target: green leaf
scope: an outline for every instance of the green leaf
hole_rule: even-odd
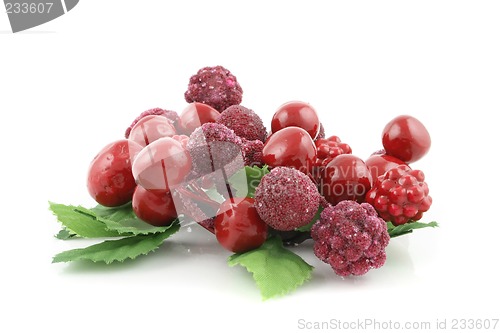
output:
[[[310,231],[312,227],[317,221],[320,217],[321,213],[324,209],[325,208],[320,205],[316,213],[310,222],[306,225],[295,229],[296,231],[305,232],[310,232]]]
[[[114,237],[121,236],[118,232],[113,230],[109,230],[105,224],[97,220],[93,215],[82,214],[79,210],[85,210],[85,208],[78,206],[66,205],[49,202],[49,208],[65,228],[77,235],[87,238]]]
[[[438,227],[438,223],[434,221],[432,222],[427,223],[417,222],[409,222],[405,224],[397,226],[393,225],[391,222],[387,222],[388,232],[391,238],[393,238],[407,234],[411,233],[416,229],[426,228],[431,227]]]
[[[62,240],[66,240],[80,237],[75,233],[71,231],[64,227],[54,236],[58,239]]]
[[[179,230],[180,225],[176,223],[166,231],[161,233],[146,235],[140,235],[132,236],[116,240],[109,240],[84,248],[65,251],[58,254],[53,258],[53,263],[66,262],[81,260],[90,260],[94,262],[104,262],[108,264],[117,261],[122,262],[126,259],[134,259],[140,255],[144,255],[157,249],[163,242],[167,238]]]
[[[261,180],[263,176],[270,172],[267,165],[261,168],[256,166],[251,167],[247,166],[241,169],[229,178],[229,183],[236,191],[236,197],[249,197],[253,198],[255,193],[255,188],[259,185]]]
[[[237,265],[243,266],[252,274],[264,300],[272,297],[284,295],[294,290],[305,282],[311,278],[313,267],[305,262],[302,258],[289,250],[284,248],[282,242],[279,238],[273,237],[267,240],[261,247],[244,253],[234,254],[228,258],[228,263],[230,267]]]
[[[94,218],[105,225],[108,230],[115,232],[121,235],[141,235],[164,232],[171,226],[159,227],[153,226],[143,221],[136,216],[132,208],[131,203],[123,206],[114,208],[110,208],[99,205],[92,209],[88,209],[81,207],[77,207],[76,211]]]

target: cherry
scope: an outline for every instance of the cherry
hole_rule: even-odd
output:
[[[142,149],[136,157],[132,166],[132,171],[136,181],[140,185],[149,190],[168,190],[180,184],[185,179],[186,175],[190,173],[192,164],[190,155],[180,142],[172,138],[162,138],[155,141]]]
[[[256,248],[262,245],[266,241],[268,227],[259,216],[255,207],[253,198],[245,197],[247,198],[230,198],[223,202],[220,207],[214,222],[215,235],[219,243],[225,248],[230,251],[238,253],[245,252]]]
[[[306,173],[310,171],[317,155],[316,148],[314,142],[308,133],[302,128],[291,126],[282,129],[272,134],[265,143],[262,153],[263,157],[262,158],[263,162],[271,167],[283,166],[292,167]]]
[[[405,165],[407,164],[395,157],[385,154],[380,155],[373,155],[368,158],[365,163],[369,170],[372,176],[373,184],[377,179],[378,177],[383,175],[389,170],[399,165]]]
[[[93,159],[88,170],[87,185],[88,190],[93,199],[103,206],[114,207],[120,206],[130,201],[134,192],[136,185],[132,172],[132,160],[138,154],[142,147],[136,143],[130,140],[122,139],[106,145]]]
[[[183,127],[184,134],[189,135],[197,128],[206,123],[211,122],[215,122],[220,115],[220,114],[217,110],[206,104],[201,103],[197,102],[194,102],[189,104],[183,111],[180,116],[182,129]]]
[[[387,154],[395,157],[406,163],[414,162],[420,159],[429,151],[431,143],[430,135],[424,125],[417,119],[411,116],[406,115],[402,115],[392,119],[385,127],[382,136],[382,142]]]
[[[354,200],[360,203],[364,202],[365,194],[371,189],[372,183],[372,177],[370,172],[364,162],[359,158],[350,154],[344,154],[336,157],[326,166],[324,174],[320,180],[320,188],[327,201],[335,205],[341,201],[346,200]]]
[[[141,186],[137,186],[133,195],[132,202],[132,207],[136,215],[142,220],[154,226],[169,226],[177,217],[174,201],[170,192],[162,190],[147,190]]]
[[[138,143],[143,147],[162,137],[171,137],[177,134],[175,128],[172,124],[166,117],[157,115],[150,115],[142,118],[133,126],[130,132],[129,139]]]
[[[318,115],[314,108],[307,103],[299,101],[291,101],[280,106],[273,116],[271,123],[271,129],[273,133],[290,126],[296,126],[302,128],[307,131],[313,140],[316,138],[320,130],[320,123]]]

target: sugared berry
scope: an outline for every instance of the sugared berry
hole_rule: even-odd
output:
[[[259,140],[265,142],[267,135],[266,129],[261,118],[252,110],[240,105],[232,105],[223,111],[217,119],[216,122],[222,124],[231,129],[239,136],[243,139],[252,141],[255,140]]]

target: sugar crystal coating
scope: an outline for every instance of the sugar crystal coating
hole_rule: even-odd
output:
[[[334,206],[330,206],[324,209],[318,221],[312,226],[311,235],[314,241],[314,253],[318,258],[331,266],[335,273],[341,276],[358,275],[363,275],[373,268],[380,268],[385,262],[386,256],[385,249],[390,239],[385,222],[377,214],[373,206],[367,203],[360,204],[350,200],[345,200]]]
[[[239,136],[248,140],[258,140],[265,142],[267,135],[266,129],[261,118],[252,110],[240,105],[232,105],[223,111],[215,122],[222,124],[231,129]]]
[[[180,130],[180,119],[178,114],[174,111],[167,110],[159,108],[155,108],[144,111],[131,123],[131,125],[126,129],[125,134],[125,138],[129,138],[130,132],[136,123],[143,118],[150,115],[160,115],[165,117],[170,121],[177,131],[178,133]]]
[[[232,130],[221,124],[215,123],[206,123],[194,131],[191,135],[187,145],[187,148],[192,158],[193,166],[193,170],[200,175],[203,175],[223,169],[226,173],[228,177],[244,165],[242,149],[242,140]]]
[[[243,91],[236,78],[229,70],[221,66],[216,66],[214,67],[205,67],[201,69],[194,75],[190,78],[187,91],[185,93],[185,99],[188,103],[195,102],[203,103],[211,106],[220,112],[232,105],[241,104]]]
[[[264,146],[263,142],[259,140],[254,140],[250,141],[242,138],[243,145],[242,146],[244,157],[245,165],[248,166],[259,166],[259,167],[263,165],[262,157],[263,157],[262,151]]]
[[[315,185],[307,175],[295,169],[286,167],[275,167],[272,171],[263,177],[255,192],[255,205],[260,217],[271,227],[277,230],[284,231],[293,230],[307,224],[311,221],[318,209],[320,200],[320,195]]]

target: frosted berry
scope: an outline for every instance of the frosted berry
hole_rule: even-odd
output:
[[[354,201],[347,200],[339,203],[335,206],[329,206],[321,213],[320,220],[314,224],[311,230],[311,235],[314,241],[314,253],[322,261],[329,264],[337,275],[343,276],[356,275],[362,275],[374,268],[379,268],[384,265],[386,258],[385,249],[390,240],[386,224],[377,214],[371,205],[364,203],[360,204]]]
[[[424,212],[428,211],[432,203],[432,199],[429,195],[429,191],[423,171],[418,170],[413,170],[406,165],[401,165],[387,171],[384,176],[379,177],[376,181],[373,187],[366,195],[366,202],[372,204],[383,219],[391,222],[396,225],[404,224],[410,221],[415,221],[420,220]]]

